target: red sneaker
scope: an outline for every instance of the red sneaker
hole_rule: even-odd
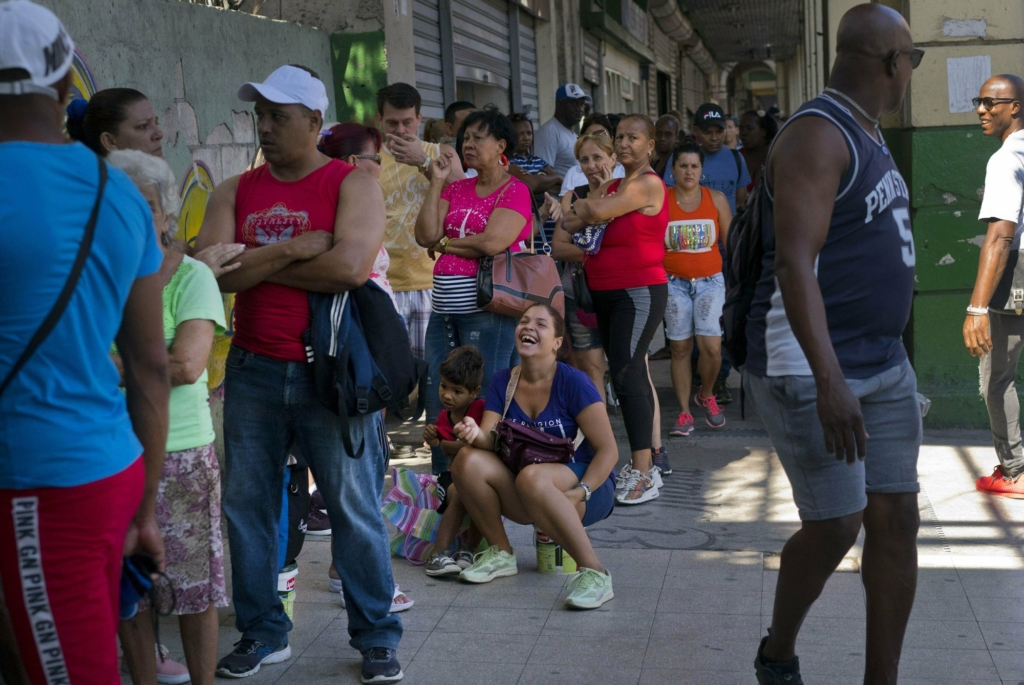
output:
[[[975,484],[977,490],[995,495],[1017,499],[1024,499],[1024,477],[1019,476],[1012,480],[1005,477],[1001,464],[994,468],[992,475],[978,478]]]

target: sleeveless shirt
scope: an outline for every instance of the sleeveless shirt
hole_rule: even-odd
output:
[[[719,213],[709,188],[701,186],[701,202],[693,212],[687,212],[679,206],[674,190],[670,191],[668,198],[669,214],[665,240],[666,255],[663,262],[666,272],[671,276],[687,279],[707,278],[722,272],[722,254],[718,247],[719,235]]]
[[[850,151],[850,165],[839,185],[826,240],[818,256],[815,270],[824,301],[830,338],[843,373],[848,378],[869,378],[901,363],[907,357],[901,336],[909,319],[915,278],[915,253],[909,213],[909,191],[884,142],[877,142],[859,125],[845,106],[824,94],[804,104],[782,128],[803,117],[814,116],[828,120],[840,130]],[[774,217],[770,207],[763,228],[764,249],[763,269],[748,317],[748,369],[757,376],[811,375],[811,369],[787,319],[774,269],[775,255]]]
[[[663,284],[668,281],[663,264],[665,253],[665,232],[668,221],[669,203],[668,188],[660,213],[652,216],[645,215],[638,211],[632,211],[613,219],[608,223],[599,251],[584,262],[589,288],[594,291],[606,291]],[[614,193],[622,181],[618,178],[609,186],[608,194]],[[654,171],[648,172],[658,178]]]
[[[242,174],[236,196],[236,241],[253,248],[286,241],[313,230],[327,231],[333,234],[341,183],[354,168],[341,160],[333,160],[298,181],[286,182],[274,178],[266,164]],[[309,326],[308,291],[265,281],[237,294],[235,306],[235,332],[231,343],[242,349],[282,361],[306,362],[306,354],[302,336]]]

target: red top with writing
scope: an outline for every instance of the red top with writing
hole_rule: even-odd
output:
[[[240,178],[236,199],[236,241],[253,248],[284,242],[307,232],[317,230],[334,233],[341,182],[355,168],[339,160],[333,160],[298,181],[284,182],[273,177],[267,164],[246,172]],[[232,343],[242,349],[282,361],[305,362],[306,356],[302,336],[309,326],[308,291],[265,281],[236,295],[235,307],[235,331]]]

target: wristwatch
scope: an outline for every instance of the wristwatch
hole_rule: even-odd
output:
[[[429,155],[427,155],[422,163],[417,168],[420,173],[426,175],[429,170],[430,166],[433,161]]]
[[[590,487],[584,482],[580,481],[577,486],[584,490],[584,496],[583,501],[587,502],[591,499],[592,495],[592,491]]]
[[[442,254],[447,254],[447,249],[448,245],[451,241],[451,237],[443,236],[438,243],[438,247]]]

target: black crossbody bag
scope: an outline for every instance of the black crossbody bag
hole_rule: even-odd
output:
[[[99,178],[96,197],[77,255],[65,284],[52,309],[32,337],[21,355],[11,368],[0,387],[0,396],[4,393],[18,373],[35,353],[53,330],[65,311],[79,280],[90,252],[107,179],[107,166],[98,156]]]

